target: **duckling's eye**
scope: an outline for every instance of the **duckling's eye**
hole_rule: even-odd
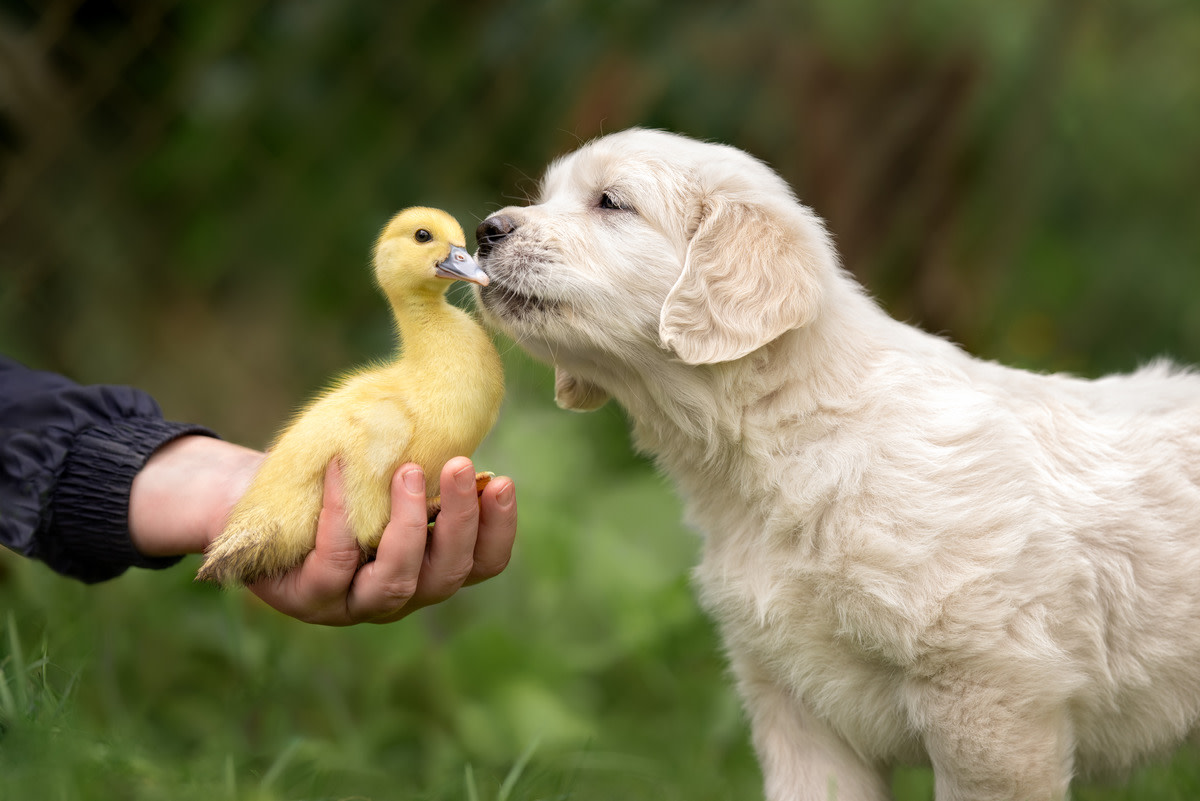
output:
[[[425,229],[418,229],[415,233],[414,238],[419,243],[426,243],[432,240],[433,237],[429,231]]]

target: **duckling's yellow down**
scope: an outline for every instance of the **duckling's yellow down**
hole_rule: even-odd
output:
[[[453,218],[440,210],[415,207],[400,212],[387,224],[375,245],[375,278],[391,304],[401,342],[395,361],[354,371],[308,405],[275,442],[245,495],[237,504],[223,533],[210,546],[197,578],[225,583],[250,583],[262,577],[277,575],[299,565],[314,545],[317,521],[322,504],[324,472],[333,459],[340,459],[348,520],[365,554],[374,551],[390,515],[390,480],[401,463],[414,462],[423,467],[431,497],[438,493],[437,480],[443,465],[455,455],[470,455],[495,423],[503,393],[502,364],[489,336],[470,315],[445,300],[450,278],[486,283],[486,277],[466,252],[463,231]]]

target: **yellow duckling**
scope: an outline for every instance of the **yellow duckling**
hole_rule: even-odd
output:
[[[375,550],[390,515],[389,483],[395,471],[404,461],[420,464],[429,480],[432,509],[441,467],[455,455],[470,455],[495,423],[503,393],[502,363],[488,334],[469,314],[447,302],[445,293],[452,279],[487,285],[489,279],[465,249],[464,233],[455,219],[441,210],[417,207],[398,212],[384,228],[375,246],[374,263],[377,282],[391,304],[401,341],[395,361],[353,372],[309,404],[277,439],[245,495],[235,507],[224,531],[209,547],[197,578],[225,583],[248,583],[296,568],[313,548],[326,468],[335,457],[341,460],[347,518],[365,555]]]

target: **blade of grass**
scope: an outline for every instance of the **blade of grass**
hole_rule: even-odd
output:
[[[48,668],[50,664],[48,653],[48,645],[44,637],[40,645],[40,656],[26,665],[28,687],[32,690],[39,706],[57,709],[61,700],[51,685]]]
[[[81,671],[77,670],[71,675],[61,693],[56,696],[56,713],[63,710],[66,706],[67,701],[71,696],[77,684]]]
[[[226,791],[227,798],[231,801],[237,801],[238,797],[237,782],[234,760],[232,754],[227,754],[225,760],[224,768]]]
[[[302,738],[293,738],[276,758],[264,774],[259,784],[262,789],[270,789],[288,766],[303,743]]]
[[[12,672],[14,677],[13,688],[15,707],[12,715],[24,714],[28,708],[28,692],[26,684],[26,668],[13,612],[9,611],[7,617],[7,626],[9,638],[9,658],[12,664]]]
[[[3,662],[0,662],[0,721],[7,720],[14,721],[16,717],[16,702],[9,687],[7,675],[3,666]]]
[[[479,801],[478,792],[475,781],[473,768],[471,764],[467,763],[464,770],[465,775],[464,779],[467,799],[467,801]]]
[[[539,740],[534,740],[513,765],[502,783],[497,796],[497,801],[508,801],[514,788],[539,745]]]

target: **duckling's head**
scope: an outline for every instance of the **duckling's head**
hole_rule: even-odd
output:
[[[380,286],[389,296],[408,295],[419,292],[444,293],[452,280],[462,280],[486,286],[490,280],[466,250],[463,231],[455,218],[441,210],[423,207],[411,207],[398,212],[384,228],[376,243],[374,258],[376,277]]]

